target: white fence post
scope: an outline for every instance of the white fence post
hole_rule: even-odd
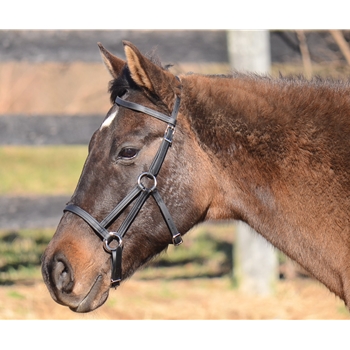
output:
[[[278,277],[278,268],[277,255],[272,245],[259,235],[245,223],[239,222],[236,226],[236,238],[234,250],[234,262],[233,277],[239,289],[244,292],[253,295],[268,295],[273,293],[275,284]],[[228,49],[231,68],[235,70],[259,73],[269,73],[271,64],[270,51],[269,32],[264,30],[256,31],[227,31],[227,37]]]

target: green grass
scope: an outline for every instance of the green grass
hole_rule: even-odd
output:
[[[47,146],[43,147],[23,146],[4,146],[0,148],[0,195],[21,195],[25,196],[40,195],[65,195],[70,194],[74,191],[84,164],[87,154],[87,146]]]
[[[17,300],[24,299],[25,299],[25,296],[22,294],[16,291],[9,291],[7,295],[12,298],[15,299],[19,299]]]
[[[232,263],[232,243],[234,236],[234,226],[226,224],[220,226],[208,224],[199,226],[185,236],[183,245],[176,247],[170,246],[167,252],[162,254],[156,258],[145,268],[137,273],[136,278],[145,279],[155,279],[159,278],[168,279],[207,277],[216,277],[230,274]],[[17,283],[30,283],[41,280],[41,257],[54,232],[54,229],[45,229],[33,230],[28,229],[15,231],[0,231],[0,285],[9,285]]]
[[[27,146],[2,146],[0,150],[0,196],[28,196],[51,195],[69,195],[73,193],[77,183],[87,155],[87,146],[47,146],[43,147]],[[21,282],[27,283],[34,280],[41,279],[40,268],[40,258],[54,232],[54,228],[37,230],[0,231],[0,285],[6,285]]]
[[[27,230],[10,231],[0,230],[0,285],[10,285],[19,282],[25,282],[27,283],[41,278],[40,271],[41,257],[48,243],[53,235],[54,231],[53,229],[45,229],[35,230],[25,229]]]
[[[194,228],[183,237],[184,243],[178,247],[169,246],[167,251],[163,253],[150,263],[143,269],[137,272],[138,278],[145,279],[183,279],[203,277],[211,278],[231,274],[233,257],[233,245],[235,230],[234,225],[230,223],[215,224],[205,223]]]

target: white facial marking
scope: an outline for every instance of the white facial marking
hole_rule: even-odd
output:
[[[100,128],[100,130],[104,128],[104,127],[108,127],[113,121],[117,113],[117,111],[114,112],[106,118],[106,119],[102,124]]]

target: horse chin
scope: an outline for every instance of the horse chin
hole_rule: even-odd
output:
[[[109,294],[109,288],[105,291],[99,296],[103,281],[103,279],[101,275],[99,275],[96,279],[90,290],[77,307],[68,307],[73,311],[79,313],[85,313],[90,312],[98,308],[99,307],[104,304],[104,303],[107,299]]]

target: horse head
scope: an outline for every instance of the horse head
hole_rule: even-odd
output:
[[[56,231],[43,256],[42,263],[43,278],[54,300],[78,312],[88,312],[102,305],[108,298],[113,270],[120,269],[120,279],[125,280],[136,270],[173,243],[174,237],[169,232],[174,226],[183,234],[205,217],[216,190],[211,185],[212,172],[207,156],[198,143],[184,114],[184,109],[180,101],[180,109],[176,120],[172,119],[176,101],[181,99],[181,80],[148,57],[142,55],[136,47],[128,42],[124,42],[126,61],[113,55],[99,43],[102,58],[113,79],[110,84],[112,106],[98,130],[93,135],[89,144],[89,152],[76,189],[64,212]],[[120,267],[114,266],[119,258]],[[138,199],[144,194],[142,204]],[[116,256],[118,247],[121,256]],[[171,134],[172,140],[166,139]],[[176,134],[173,133],[176,123]]]

